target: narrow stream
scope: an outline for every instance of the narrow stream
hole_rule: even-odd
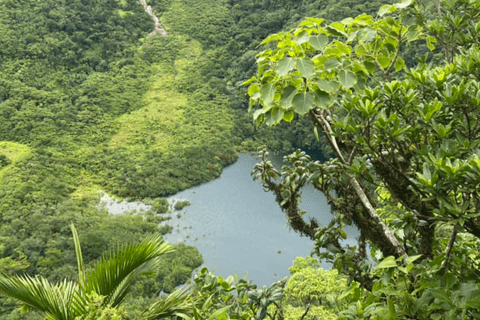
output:
[[[181,211],[172,213],[172,219],[166,222],[174,228],[172,234],[166,235],[166,240],[175,243],[182,242],[197,247],[204,257],[204,265],[219,275],[226,276],[235,273],[241,277],[248,272],[248,279],[261,286],[270,284],[289,275],[288,270],[296,256],[308,256],[313,248],[313,242],[289,229],[286,225],[285,218],[274,199],[274,194],[264,192],[259,183],[253,181],[250,173],[254,165],[260,161],[257,157],[245,154],[239,156],[238,161],[225,169],[219,178],[210,182],[181,192],[168,199],[171,203],[178,199],[187,199],[192,203]],[[331,216],[329,207],[324,196],[312,187],[308,187],[303,191],[301,208],[305,210],[322,224],[328,223]],[[118,204],[104,196],[101,201],[110,201],[106,206],[110,212],[115,213],[136,209],[149,210],[145,204],[127,203]],[[353,228],[347,229],[348,240],[353,246],[358,232]],[[281,157],[272,158],[277,167],[281,165]],[[329,268],[328,264],[323,266]]]

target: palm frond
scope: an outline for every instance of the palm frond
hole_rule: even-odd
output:
[[[44,278],[39,276],[35,277],[25,276],[11,277],[0,274],[0,292],[19,301],[25,305],[41,312],[45,313],[46,318],[54,320],[72,320],[82,312],[76,307],[77,303],[72,303],[78,299],[78,284],[66,280],[58,284],[53,285]]]
[[[78,233],[77,233],[76,229],[73,224],[69,224],[72,232],[75,250],[77,262],[78,274],[79,279],[83,279],[85,270],[84,268],[83,255],[81,249]]]
[[[185,320],[191,319],[193,311],[193,303],[191,297],[191,291],[187,288],[182,288],[173,292],[164,299],[157,302],[152,305],[140,316],[139,320],[150,320],[178,318],[187,319]]]
[[[98,294],[106,297],[105,304],[114,307],[122,302],[135,277],[141,274],[149,273],[155,270],[159,262],[159,258],[175,250],[171,244],[164,242],[162,238],[159,236],[147,238],[139,244],[129,244],[118,250],[105,255],[95,264],[93,268],[85,272],[84,279],[81,280],[81,287],[84,293],[96,292]]]

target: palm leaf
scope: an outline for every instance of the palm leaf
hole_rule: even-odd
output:
[[[0,292],[19,301],[23,304],[44,313],[47,319],[56,320],[72,320],[82,312],[77,306],[82,303],[79,303],[78,289],[78,285],[71,281],[64,281],[58,284],[53,285],[44,278],[39,276],[35,277],[26,276],[10,277],[4,275],[0,275]]]
[[[189,288],[183,288],[177,290],[173,292],[164,299],[157,302],[152,305],[140,316],[139,320],[149,320],[178,318],[191,319],[192,313],[193,304],[191,301],[191,294]]]
[[[147,238],[139,244],[129,244],[118,250],[105,255],[96,263],[92,269],[86,271],[80,285],[84,293],[96,292],[97,294],[105,297],[105,304],[114,307],[122,302],[135,277],[141,274],[149,273],[155,271],[158,266],[159,260],[165,254],[174,251],[174,247],[171,244],[163,242],[161,236]]]
[[[77,232],[76,229],[72,223],[70,226],[72,232],[75,250],[76,255],[78,272],[79,276],[79,279],[83,279],[85,270],[84,266],[83,257],[81,249],[79,237]]]

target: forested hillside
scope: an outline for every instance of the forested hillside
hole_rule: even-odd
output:
[[[108,248],[142,236],[168,232],[168,228],[158,229],[158,222],[168,217],[151,214],[145,219],[138,215],[112,216],[97,207],[100,189],[119,198],[156,199],[218,177],[223,167],[235,161],[238,150],[251,149],[266,141],[273,149],[284,151],[297,147],[322,148],[322,143],[316,140],[311,124],[303,118],[293,126],[279,125],[280,131],[255,127],[246,111],[248,107],[247,89],[240,84],[256,72],[255,60],[261,41],[270,34],[292,27],[307,16],[323,16],[332,21],[366,12],[374,13],[381,3],[356,1],[236,0],[155,0],[149,1],[168,32],[167,37],[149,35],[153,28],[153,20],[135,0],[76,0],[72,1],[0,0],[0,7],[0,206],[0,270],[9,273],[41,274],[52,280],[75,276],[75,259],[68,225],[73,222],[79,231],[88,264]],[[144,302],[163,288],[168,291],[189,279],[191,270],[201,264],[201,256],[194,248],[178,245],[177,252],[166,261],[162,271],[156,278],[136,287]],[[3,298],[0,313],[0,319],[39,319],[35,314],[21,315],[13,302]]]

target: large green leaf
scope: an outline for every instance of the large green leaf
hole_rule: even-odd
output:
[[[283,109],[276,107],[275,106],[272,110],[272,119],[276,122],[274,123],[278,123],[283,119],[284,111]]]
[[[378,14],[380,17],[383,16],[388,13],[392,13],[395,12],[396,8],[394,5],[386,4],[387,5],[383,5],[378,12]]]
[[[405,61],[400,57],[398,57],[394,64],[395,70],[395,71],[399,72],[398,71],[402,70],[405,65]]]
[[[319,35],[311,37],[309,41],[310,44],[314,49],[319,50],[323,50],[326,46],[328,43],[328,37],[324,34],[319,34]]]
[[[377,266],[378,269],[383,269],[388,268],[397,267],[397,264],[394,257],[393,256],[389,256],[379,263]]]
[[[395,3],[394,6],[399,9],[402,9],[407,7],[411,5],[413,1],[411,0],[405,0],[399,3]]]
[[[272,126],[276,123],[274,119],[272,114],[272,110],[269,110],[269,111],[265,113],[264,118],[265,116],[265,120],[264,123],[268,126]]]
[[[343,70],[339,70],[337,75],[340,82],[342,86],[346,88],[350,88],[354,86],[357,82],[357,77],[354,73],[349,70],[341,69]]]
[[[282,58],[277,64],[276,69],[278,75],[280,76],[284,76],[294,68],[295,64],[295,60],[293,58],[287,57]]]
[[[340,61],[334,58],[330,59],[329,59],[325,62],[324,67],[325,70],[329,70],[337,68],[341,65]]]
[[[312,77],[315,73],[315,65],[311,59],[307,58],[301,58],[296,61],[296,66],[299,71],[304,78],[308,78]]]
[[[300,115],[304,115],[310,111],[313,108],[314,94],[310,92],[306,92],[298,94],[293,98],[292,103],[295,112],[299,113]]]
[[[288,86],[282,90],[280,104],[286,109],[290,108],[292,104],[292,101],[295,96],[297,92],[297,88],[293,86]]]
[[[187,319],[191,319],[193,308],[191,298],[191,292],[189,288],[180,288],[171,293],[167,297],[160,300],[156,302],[152,305],[140,316],[139,320],[149,320],[178,318]]]
[[[261,109],[254,110],[256,111],[253,113],[253,119],[256,120],[260,115],[264,114],[265,110],[263,108]]]
[[[108,305],[114,307],[122,302],[134,279],[141,274],[149,273],[155,270],[160,262],[160,258],[174,250],[173,246],[163,241],[161,236],[156,237],[151,237],[138,244],[128,244],[119,250],[110,252],[97,262],[92,269],[85,272],[85,281],[82,281],[81,286],[85,293],[94,292],[102,296],[106,296],[105,300]]]
[[[337,81],[333,80],[329,80],[321,79],[316,81],[317,84],[321,90],[326,92],[331,93],[335,92],[339,89],[340,85]]]
[[[253,96],[253,94],[260,91],[260,86],[257,84],[252,84],[248,89],[248,94],[251,96]]]
[[[262,87],[260,90],[261,98],[264,104],[267,108],[271,106],[271,104],[273,101],[275,93],[275,85],[271,83],[269,83],[267,84],[262,86]]]
[[[44,278],[39,276],[34,278],[29,276],[11,277],[0,275],[0,292],[12,298],[17,300],[31,308],[44,313],[47,319],[64,320],[73,320],[77,316],[82,314],[83,309],[76,306],[83,305],[77,301],[82,298],[78,294],[78,287],[76,283],[69,281],[64,281],[58,284],[53,285]]]
[[[329,94],[326,92],[319,90],[318,89],[315,93],[314,98],[314,102],[315,106],[317,106],[323,109],[325,109],[329,107],[331,102],[331,98]]]
[[[389,56],[385,55],[381,55],[379,56],[378,56],[377,60],[380,65],[383,69],[387,69],[390,65],[392,60],[391,59]]]
[[[303,31],[295,37],[294,40],[296,43],[296,45],[299,45],[305,43],[309,41],[310,37],[308,33],[304,31]]]

